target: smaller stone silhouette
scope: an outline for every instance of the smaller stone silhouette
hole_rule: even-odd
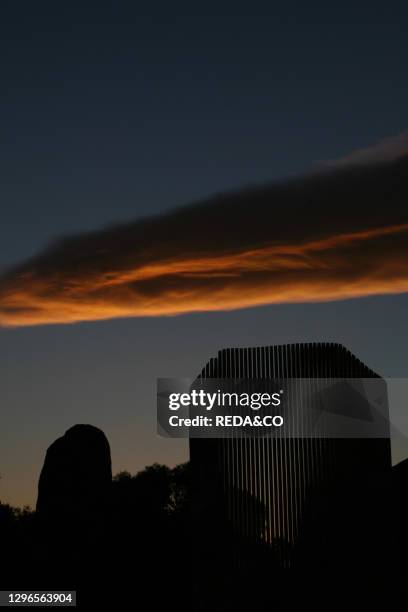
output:
[[[79,424],[67,430],[64,435],[51,444],[47,451],[38,486],[37,513],[38,517],[47,521],[68,521],[75,524],[91,521],[103,514],[108,504],[112,483],[111,457],[109,443],[103,431],[91,425]]]

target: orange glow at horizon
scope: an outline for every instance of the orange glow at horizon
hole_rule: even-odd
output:
[[[116,262],[112,270],[98,271],[98,257],[95,253],[92,269],[70,268],[51,272],[28,265],[0,280],[0,326],[21,326],[147,316],[167,316],[193,312],[222,311],[272,304],[329,301],[368,296],[408,292],[408,223],[346,233],[297,243],[267,244],[251,249],[224,252],[220,249],[212,253],[182,253],[168,258],[161,256],[130,267],[128,258],[122,268]]]

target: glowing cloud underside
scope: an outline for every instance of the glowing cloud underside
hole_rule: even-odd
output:
[[[30,260],[7,272],[0,280],[0,325],[17,326],[129,317],[172,315],[197,311],[229,310],[267,304],[337,300],[373,295],[408,292],[408,158],[403,158],[371,166],[344,168],[280,184],[218,196],[210,200],[175,210],[168,214],[61,240]]]

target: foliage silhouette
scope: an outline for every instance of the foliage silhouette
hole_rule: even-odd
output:
[[[282,548],[287,543],[277,541],[275,549],[262,544],[262,534],[268,521],[262,502],[240,491],[242,504],[253,518],[253,534],[248,539],[237,533],[233,521],[220,510],[215,482],[200,513],[190,513],[194,489],[189,462],[172,468],[156,463],[133,475],[125,471],[116,474],[110,481],[106,498],[97,497],[93,518],[89,516],[88,496],[84,493],[65,507],[54,503],[56,497],[52,495],[52,513],[18,508],[0,502],[0,524],[2,589],[75,589],[78,593],[78,607],[85,608],[100,604],[121,610],[133,604],[138,606],[147,599],[149,608],[183,611],[222,612],[253,609],[270,611],[298,609],[309,597],[317,610],[316,593],[328,604],[339,580],[349,573],[347,568],[356,561],[356,550],[369,550],[372,557],[370,567],[361,567],[361,575],[353,570],[357,588],[362,587],[363,596],[367,591],[366,580],[379,560],[384,565],[384,555],[390,555],[394,567],[399,563],[400,569],[406,572],[405,554],[398,555],[379,546],[379,533],[395,518],[393,527],[399,538],[401,552],[407,541],[406,519],[408,468],[408,461],[374,481],[363,484],[357,481],[353,489],[325,493],[305,517],[305,539],[299,544],[298,565],[289,571],[282,568],[279,561]],[[373,523],[373,505],[380,497],[385,501],[381,510],[385,523],[379,526]],[[79,491],[84,489],[83,473],[78,475]],[[241,560],[239,564],[230,563],[235,556]],[[367,590],[377,598],[377,592],[371,587]],[[355,532],[348,531],[348,525],[355,525]],[[349,514],[345,523],[345,503]],[[207,520],[211,515],[218,520]]]

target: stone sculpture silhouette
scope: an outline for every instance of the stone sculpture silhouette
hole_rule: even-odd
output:
[[[47,451],[38,486],[37,513],[41,519],[78,524],[96,519],[106,508],[110,495],[112,483],[112,477],[110,447],[105,434],[99,429],[91,425],[78,424],[72,427],[66,431],[64,435],[52,443]]]

